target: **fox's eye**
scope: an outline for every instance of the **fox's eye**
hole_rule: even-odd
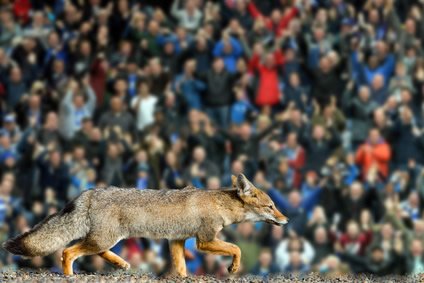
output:
[[[268,208],[273,209],[273,205],[269,205]]]

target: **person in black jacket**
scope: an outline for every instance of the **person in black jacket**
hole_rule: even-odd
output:
[[[417,162],[423,162],[424,160],[423,156],[424,150],[424,135],[419,122],[413,117],[413,113],[409,107],[404,107],[401,112],[400,117],[392,129],[391,132],[392,149],[394,153],[394,157],[393,161],[395,166],[406,166],[411,159]]]
[[[222,58],[215,58],[212,69],[202,76],[202,78],[205,82],[207,86],[205,95],[204,96],[204,102],[208,116],[220,127],[227,128],[229,120],[229,108],[234,99],[232,90],[235,82],[239,75],[230,73],[225,70],[224,62]]]
[[[306,166],[307,170],[312,170],[316,172],[320,172],[322,167],[326,162],[326,161],[334,151],[340,144],[340,139],[339,135],[336,131],[332,130],[327,135],[325,128],[320,125],[315,125],[312,130],[312,133],[300,139],[300,142],[306,151]]]
[[[304,66],[304,69],[307,73],[311,81],[311,85],[312,93],[311,97],[317,101],[321,108],[322,108],[331,102],[332,99],[336,98],[342,89],[341,70],[343,70],[343,61],[339,59],[339,62],[335,63],[332,57],[337,57],[334,52],[328,55],[322,56],[319,62],[319,68],[310,70],[307,66]]]
[[[372,100],[370,94],[370,89],[366,86],[361,86],[358,91],[358,95],[353,95],[353,90],[349,89],[354,87],[351,85],[345,93],[343,101],[345,111],[348,117],[352,119],[352,141],[354,144],[354,148],[360,145],[367,137],[368,132],[372,125],[371,117],[374,110],[378,108],[378,103]]]

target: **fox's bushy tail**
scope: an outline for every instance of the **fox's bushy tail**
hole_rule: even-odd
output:
[[[88,215],[89,205],[91,192],[89,191],[83,193],[78,197],[69,203],[60,211],[48,217],[36,225],[29,231],[10,239],[3,243],[3,247],[8,251],[14,254],[26,257],[43,256],[48,255],[65,246],[73,240],[80,239],[87,235],[90,229],[90,223]]]

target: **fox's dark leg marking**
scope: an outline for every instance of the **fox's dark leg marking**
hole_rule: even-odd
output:
[[[186,264],[184,256],[184,250],[185,240],[170,240],[169,242],[170,252],[172,260],[172,271],[176,273],[180,276],[185,277],[187,276],[186,265]]]
[[[235,245],[221,240],[216,238],[211,241],[201,241],[198,237],[196,245],[198,250],[203,251],[209,253],[222,255],[233,256],[232,264],[228,268],[229,273],[236,273],[240,266],[241,252],[239,247]]]
[[[130,264],[120,257],[111,251],[107,251],[97,254],[109,262],[120,268],[127,270],[130,268]]]

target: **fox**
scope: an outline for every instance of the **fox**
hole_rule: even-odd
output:
[[[28,231],[4,242],[2,246],[10,253],[26,257],[45,256],[64,248],[61,261],[64,275],[73,275],[73,263],[78,257],[96,254],[117,267],[126,270],[130,269],[130,264],[110,250],[115,244],[124,239],[141,237],[155,239],[168,239],[171,258],[171,274],[183,277],[187,276],[184,254],[184,246],[186,239],[196,237],[196,249],[202,252],[232,257],[232,262],[228,268],[229,273],[236,273],[240,268],[241,252],[238,246],[219,239],[218,233],[226,226],[247,221],[263,221],[277,225],[285,225],[289,219],[280,212],[267,194],[253,185],[242,173],[236,176],[232,175],[232,188],[216,190],[203,190],[190,186],[180,190],[142,190],[116,187],[100,188],[84,191],[61,210],[49,216]],[[67,247],[72,242],[71,246]]]

